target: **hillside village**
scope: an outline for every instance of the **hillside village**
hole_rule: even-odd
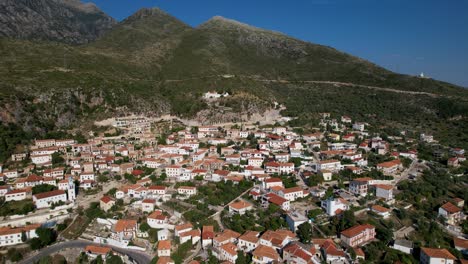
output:
[[[113,126],[121,133],[114,135],[93,135],[86,139],[62,138],[37,139],[0,166],[0,192],[1,200],[0,245],[7,261],[16,262],[34,255],[34,250],[77,240],[90,243],[74,254],[59,252],[68,262],[81,263],[94,260],[137,262],[121,249],[148,255],[153,263],[433,263],[465,263],[468,252],[466,191],[468,166],[464,150],[455,146],[442,146],[430,135],[407,131],[392,135],[385,134],[364,120],[355,120],[350,117],[321,112],[319,126],[310,131],[277,123],[273,125],[243,124],[189,127],[178,126],[155,136],[152,123],[145,117],[116,118]]]

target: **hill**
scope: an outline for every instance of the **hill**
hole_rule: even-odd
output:
[[[79,44],[88,43],[101,36],[116,24],[115,20],[101,11],[93,3],[82,3],[78,0],[0,0],[0,36],[27,39],[58,41],[73,44]]]
[[[238,121],[247,116],[261,114],[276,102],[283,103],[287,109],[282,114],[298,118],[290,123],[312,128],[316,123],[318,112],[326,111],[339,115],[346,114],[363,121],[368,121],[388,130],[410,129],[433,134],[447,144],[460,146],[468,143],[468,90],[445,82],[394,73],[372,63],[329,47],[299,40],[277,32],[261,29],[221,17],[215,17],[195,28],[190,26],[159,9],[143,9],[118,24],[105,26],[107,32],[90,38],[71,27],[63,26],[66,30],[75,32],[80,38],[59,38],[43,33],[39,38],[21,35],[23,28],[29,29],[28,24],[20,24],[16,27],[9,26],[8,37],[0,38],[0,99],[1,105],[0,118],[4,131],[9,123],[16,123],[14,127],[32,135],[45,136],[56,131],[72,129],[101,118],[130,113],[143,113],[155,116],[168,113],[205,122]],[[77,13],[94,14],[101,19],[108,17],[92,7],[87,8],[72,6],[75,1],[39,0],[36,12],[40,12],[44,4],[60,6]],[[229,91],[233,96],[208,105],[200,96],[208,90]],[[78,25],[92,21],[101,29],[110,19],[102,26],[98,20],[90,20],[88,16],[61,17],[65,21],[55,25]],[[12,4],[17,9],[32,1],[22,0]],[[84,45],[69,45],[87,41],[92,41]]]

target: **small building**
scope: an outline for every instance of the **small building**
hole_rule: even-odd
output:
[[[376,233],[375,232],[375,227],[369,224],[364,224],[362,225],[357,225],[342,231],[340,237],[343,243],[348,246],[351,247],[356,247],[364,244],[371,241],[375,238]]]
[[[229,213],[233,214],[236,213],[242,215],[246,213],[248,211],[253,209],[253,205],[251,203],[244,201],[238,201],[229,204]]]
[[[439,216],[444,218],[445,219],[447,224],[451,225],[455,225],[459,223],[462,219],[462,213],[460,208],[456,206],[449,202],[447,202],[439,208],[438,213]]]
[[[291,211],[293,212],[288,212],[286,215],[286,221],[288,225],[292,232],[296,232],[298,226],[309,221],[309,219],[303,214],[298,211]]]
[[[54,190],[52,191],[46,192],[33,195],[33,201],[38,209],[51,207],[53,204],[57,204],[61,202],[64,203],[67,201],[67,196],[64,190]]]
[[[170,257],[171,253],[171,242],[168,240],[160,240],[158,243],[157,249],[157,253],[158,257],[162,257],[167,256],[165,257]]]
[[[423,264],[454,264],[457,258],[446,249],[421,247],[420,258],[420,263]]]
[[[100,200],[100,208],[104,211],[106,212],[110,210],[115,204],[115,202],[113,198],[109,196],[103,196]]]
[[[407,254],[412,254],[413,248],[413,242],[408,240],[402,240],[398,239],[393,242],[392,248],[396,250],[400,251]]]

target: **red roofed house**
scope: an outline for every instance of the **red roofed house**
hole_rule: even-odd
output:
[[[38,209],[51,207],[54,204],[61,202],[65,203],[67,200],[67,196],[64,190],[54,190],[52,191],[46,192],[33,195],[33,201]]]
[[[390,214],[391,210],[382,206],[378,205],[374,205],[371,207],[371,211],[375,213],[384,218],[386,218],[390,216]]]
[[[136,233],[138,229],[138,225],[136,220],[119,219],[113,228],[113,232],[112,237],[117,240],[120,241],[128,241],[134,239],[132,238],[136,236]]]
[[[242,251],[245,252],[250,252],[254,250],[259,244],[259,232],[253,231],[246,231],[243,235],[238,238],[237,248]]]
[[[376,234],[375,231],[375,227],[371,225],[367,224],[362,224],[364,225],[357,225],[341,232],[341,237],[340,237],[343,243],[350,247],[355,247],[366,243],[374,239]]]
[[[167,216],[163,214],[161,210],[157,210],[147,216],[147,222],[148,224],[151,228],[160,229],[168,228],[167,223],[168,225],[168,220]]]
[[[438,213],[438,215],[446,219],[446,223],[450,225],[455,225],[462,221],[462,213],[460,208],[456,206],[449,202],[447,202],[439,208]]]
[[[105,247],[90,245],[89,245],[85,247],[85,251],[87,254],[87,255],[93,259],[100,255],[104,257],[108,255],[113,250],[109,247]]]
[[[284,198],[273,193],[269,193],[263,198],[265,202],[272,203],[281,207],[281,209],[286,211],[290,209],[290,201],[289,201]]]
[[[220,246],[219,250],[218,259],[220,260],[224,260],[228,261],[232,263],[235,263],[238,256],[237,255],[237,246],[230,242]]]
[[[205,248],[212,245],[213,243],[214,234],[214,230],[213,226],[203,226],[202,231],[202,247]]]
[[[142,211],[145,212],[150,212],[154,211],[154,209],[156,201],[153,199],[144,199],[142,202]]]
[[[31,190],[25,189],[15,189],[17,190],[12,190],[7,192],[5,195],[5,200],[6,202],[11,201],[18,201],[26,199],[31,195]]]
[[[13,228],[9,227],[0,227],[0,247],[15,245],[24,243],[25,242],[22,240],[22,236],[23,232],[25,234],[27,239],[30,239],[38,237],[35,230],[41,226],[40,224],[33,224],[31,225]]]
[[[326,263],[345,263],[346,255],[344,251],[338,248],[337,247],[333,241],[329,239],[328,239],[324,241],[325,242],[321,245],[321,249],[323,257],[326,261]]]
[[[252,253],[253,257],[252,258],[252,262],[255,263],[262,264],[273,263],[277,263],[281,262],[281,259],[279,255],[275,249],[269,246],[259,245]]]
[[[284,187],[283,184],[282,180],[279,178],[268,178],[263,181],[263,188],[265,189],[269,189],[276,186],[283,187]]]
[[[287,263],[305,264],[314,263],[321,263],[320,254],[316,250],[314,246],[301,244],[293,242],[285,247],[283,250],[283,260]]]
[[[115,204],[115,203],[114,199],[109,196],[103,196],[100,200],[100,208],[106,212],[112,208]]]
[[[236,213],[240,214],[241,215],[245,214],[248,211],[253,209],[253,205],[251,203],[244,201],[238,201],[229,204],[229,213],[233,214]]]
[[[157,253],[158,257],[162,257],[167,256],[165,257],[170,257],[171,253],[171,242],[168,240],[162,240],[158,242],[157,251]]]
[[[429,248],[421,247],[420,259],[420,263],[423,264],[453,264],[457,258],[446,249],[434,248]]]
[[[377,169],[381,171],[385,174],[389,175],[390,174],[394,174],[398,169],[402,169],[403,167],[403,166],[400,160],[396,159],[398,160],[394,160],[377,164]]]
[[[298,187],[293,187],[280,190],[278,193],[278,195],[288,200],[289,201],[295,201],[296,199],[305,197],[308,193],[309,192],[304,192],[304,191],[301,187],[297,186]]]
[[[391,185],[389,185],[379,184],[375,186],[376,188],[376,197],[382,198],[386,200],[391,200],[394,198],[393,195],[393,188],[395,188]]]

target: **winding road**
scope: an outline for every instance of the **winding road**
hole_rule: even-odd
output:
[[[38,262],[42,257],[49,256],[66,248],[82,248],[84,252],[84,248],[89,245],[103,246],[100,244],[82,240],[73,240],[71,241],[67,241],[52,245],[41,250],[35,255],[23,260],[17,263],[22,264],[28,264]],[[153,258],[144,252],[124,249],[107,245],[112,248],[116,252],[127,256],[135,261],[140,264],[146,264],[151,262],[152,259]]]

